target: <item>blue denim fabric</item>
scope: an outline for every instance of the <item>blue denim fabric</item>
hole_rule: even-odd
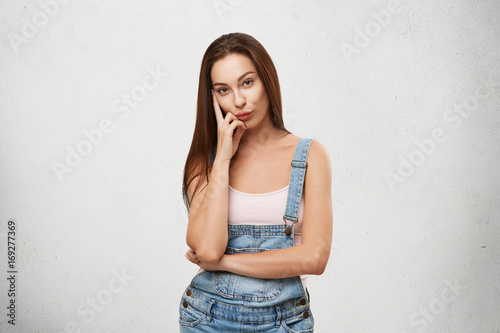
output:
[[[279,279],[265,279],[249,277],[223,271],[203,271],[196,275],[184,292],[179,307],[180,332],[313,332],[314,321],[310,308],[310,295],[303,287],[299,276]],[[293,225],[298,219],[298,213],[304,182],[308,151],[313,139],[301,138],[297,145],[292,163],[286,209],[283,217],[284,225],[228,225],[228,242],[225,254],[254,253],[294,246],[294,230]]]

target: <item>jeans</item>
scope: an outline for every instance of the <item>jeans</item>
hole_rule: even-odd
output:
[[[180,333],[199,332],[280,332],[284,333],[309,332],[313,332],[314,319],[310,310],[309,294],[306,290],[306,297],[302,299],[291,299],[275,306],[261,307],[252,307],[240,306],[218,301],[208,297],[194,288],[188,287],[183,294],[180,306]]]

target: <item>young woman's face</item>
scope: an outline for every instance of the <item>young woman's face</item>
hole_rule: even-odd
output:
[[[247,56],[240,54],[230,54],[214,63],[211,72],[211,76],[213,84],[213,91],[222,110],[226,113],[230,112],[244,122],[247,128],[254,127],[266,118],[270,119],[268,114],[269,104],[268,97],[263,84],[252,61]],[[248,114],[246,113],[251,112],[247,115],[241,115],[241,113]]]

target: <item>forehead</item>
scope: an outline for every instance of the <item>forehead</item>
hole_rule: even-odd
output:
[[[247,56],[240,54],[230,54],[219,60],[215,62],[212,67],[211,74],[212,82],[221,82],[228,83],[236,81],[243,74],[250,71],[257,73],[255,66],[251,60]]]

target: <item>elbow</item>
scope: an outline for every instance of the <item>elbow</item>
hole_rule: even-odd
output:
[[[186,242],[189,247],[195,252],[199,260],[204,263],[209,264],[213,264],[217,263],[224,254],[226,248],[222,246],[217,247],[211,244],[201,244],[194,242],[188,237]]]
[[[209,264],[213,264],[217,263],[224,254],[226,248],[222,246],[217,247],[212,244],[200,244],[195,242],[187,236],[186,242],[189,247],[195,252],[199,260],[204,263]]]
[[[202,250],[198,252],[196,252],[196,253],[200,261],[207,264],[216,264],[221,258],[224,253],[220,253],[219,251],[211,250]]]
[[[319,260],[315,265],[313,273],[315,275],[322,275],[326,269],[327,263],[327,261],[323,260]]]
[[[329,256],[329,250],[328,252],[324,251],[318,251],[309,256],[309,257],[307,261],[307,274],[317,275],[321,275],[325,272],[327,264],[328,264]]]
[[[187,240],[187,244],[196,254],[196,255],[201,262],[209,264],[213,264],[218,262],[224,253],[219,253],[221,252],[213,248],[209,248],[202,246],[196,246],[195,243],[189,241],[189,239]]]

